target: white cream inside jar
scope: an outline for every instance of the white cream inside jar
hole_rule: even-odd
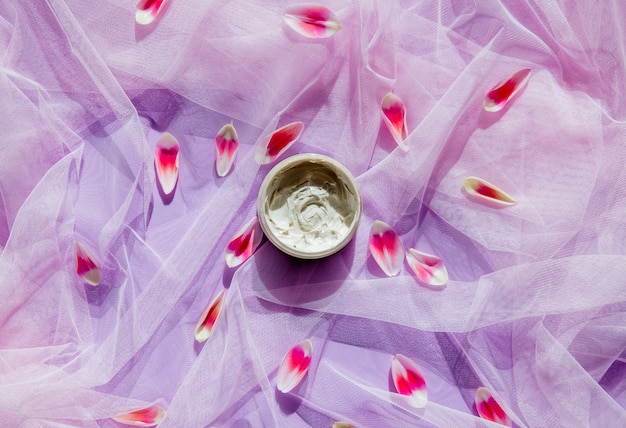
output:
[[[332,159],[322,155],[305,154],[294,156],[285,160],[272,169],[262,184],[258,202],[259,220],[266,235],[278,248],[291,255],[302,258],[318,258],[327,256],[343,248],[353,236],[359,223],[362,209],[361,197],[355,180],[345,167]]]

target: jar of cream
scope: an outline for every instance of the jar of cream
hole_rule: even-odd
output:
[[[362,200],[358,186],[353,176],[343,165],[329,157],[317,154],[301,154],[287,158],[276,165],[268,174],[262,183],[258,196],[257,207],[260,224],[266,236],[277,248],[290,255],[305,259],[315,259],[325,257],[343,249],[353,237],[360,221],[362,210]]]

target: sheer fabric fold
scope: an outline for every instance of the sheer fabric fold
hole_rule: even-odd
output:
[[[342,27],[328,38],[306,38],[293,31],[282,19],[289,2],[252,0],[170,0],[152,25],[135,24],[136,0],[0,2],[0,131],[0,418],[7,427],[117,427],[114,417],[154,405],[166,410],[163,427],[328,427],[338,420],[360,427],[483,426],[473,402],[477,388],[486,386],[516,426],[626,426],[626,193],[626,79],[625,4],[611,0],[601,7],[585,2],[327,0],[323,2]],[[338,254],[314,262],[290,258],[264,240],[252,257],[233,269],[223,259],[229,240],[256,212],[257,189],[272,165],[258,165],[254,155],[262,139],[283,125],[298,121],[305,125],[301,138],[280,157],[309,152],[327,154],[345,165],[357,179],[363,196],[363,219],[354,240]],[[377,219],[390,225],[405,245],[444,259],[450,281],[439,290],[421,286],[406,263],[396,277],[386,277],[369,254],[369,229]],[[391,360],[398,353],[420,365],[428,390],[428,405],[417,409],[400,400],[391,380]],[[277,371],[286,350],[310,338],[313,351],[307,374],[288,394],[276,389]],[[157,185],[153,149],[165,131],[179,142],[178,182],[166,196]],[[474,203],[463,190],[463,179],[471,175],[496,184],[517,200],[514,206],[495,208]],[[527,85],[499,112],[485,112],[482,99],[496,84],[525,68],[531,69]],[[381,117],[381,99],[392,91],[406,107],[407,151],[400,149]],[[239,140],[237,160],[225,178],[215,172],[215,135],[231,120]],[[100,284],[92,287],[75,274],[74,249],[77,241],[86,246],[103,271]],[[195,342],[194,328],[215,295],[227,288],[219,319],[205,343]]]

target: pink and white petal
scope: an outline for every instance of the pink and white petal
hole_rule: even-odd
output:
[[[396,389],[399,394],[407,396],[409,404],[416,408],[422,408],[426,406],[428,401],[427,396],[426,384],[420,367],[413,361],[401,354],[396,354],[392,360],[392,378]]]
[[[215,137],[216,155],[216,169],[218,176],[223,177],[230,171],[237,154],[239,145],[237,133],[232,123],[229,123],[222,127]]]
[[[263,233],[257,217],[255,216],[238,231],[229,242],[226,249],[226,253],[225,257],[227,265],[232,268],[239,265],[251,257],[262,241]]]
[[[468,177],[463,180],[463,185],[468,194],[477,200],[484,203],[489,206],[496,207],[502,207],[515,205],[517,202],[509,195],[494,185],[478,177]]]
[[[279,367],[277,375],[277,387],[281,392],[286,393],[294,389],[301,381],[308,371],[310,365],[312,353],[312,342],[308,339],[305,340],[296,345],[287,352],[282,361]]]
[[[197,342],[201,343],[207,340],[211,335],[220,316],[222,311],[225,293],[223,289],[214,299],[200,317],[195,330],[195,338]]]
[[[406,259],[407,263],[419,282],[430,287],[443,288],[448,282],[448,274],[444,262],[436,256],[421,252],[412,248],[408,248],[406,255]]]
[[[158,140],[155,147],[155,161],[158,180],[165,195],[171,194],[175,187],[178,179],[179,165],[179,152],[180,148],[177,140],[172,134],[165,132]]]
[[[509,78],[500,82],[492,89],[488,92],[483,101],[484,109],[488,112],[497,112],[503,109],[526,84],[527,84],[531,70],[527,68],[519,71]]]
[[[137,5],[135,19],[136,17],[136,23],[142,25],[148,25],[155,21],[155,20],[160,14],[163,10],[168,0],[140,0]]]
[[[408,134],[407,132],[406,117],[406,108],[404,102],[397,96],[391,92],[388,92],[383,98],[381,105],[381,109],[383,120],[388,129],[399,147],[406,151],[408,147],[405,142]]]
[[[405,252],[403,244],[396,232],[387,224],[381,221],[376,220],[371,227],[369,241],[369,249],[374,259],[386,275],[391,277],[397,275],[400,271],[405,256]]]
[[[166,412],[164,409],[157,405],[151,405],[151,406],[141,409],[133,411],[113,417],[112,419],[123,424],[144,427],[148,427],[157,425],[165,418]]]
[[[97,286],[101,281],[102,275],[102,271],[99,265],[94,258],[82,244],[76,241],[74,248],[75,252],[75,262],[76,272],[80,279],[93,286]]]
[[[512,426],[512,422],[510,418],[497,402],[489,390],[484,387],[480,387],[476,390],[475,397],[475,403],[478,414],[481,418],[507,426]]]
[[[278,129],[270,136],[263,139],[256,153],[256,161],[260,164],[267,164],[273,162],[289,148],[293,145],[300,136],[304,128],[304,124],[298,121],[286,125]]]
[[[308,3],[304,4],[298,4],[287,7],[284,12],[284,19],[288,26],[301,35],[310,38],[326,38],[331,36],[341,29],[339,21],[332,11],[322,5]]]

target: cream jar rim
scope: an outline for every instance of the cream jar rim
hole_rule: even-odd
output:
[[[357,181],[348,169],[342,164],[329,156],[313,153],[303,153],[288,157],[277,164],[267,173],[260,187],[257,200],[257,216],[262,229],[265,235],[272,244],[285,253],[298,258],[305,259],[317,259],[329,256],[341,250],[351,241],[355,234],[361,219],[363,207],[362,196]],[[325,250],[312,252],[308,251],[298,250],[286,245],[279,239],[274,234],[267,223],[265,208],[265,202],[267,198],[267,191],[269,186],[275,178],[288,169],[304,162],[312,162],[327,165],[342,178],[354,193],[356,200],[356,211],[349,231],[344,238],[335,245]]]

